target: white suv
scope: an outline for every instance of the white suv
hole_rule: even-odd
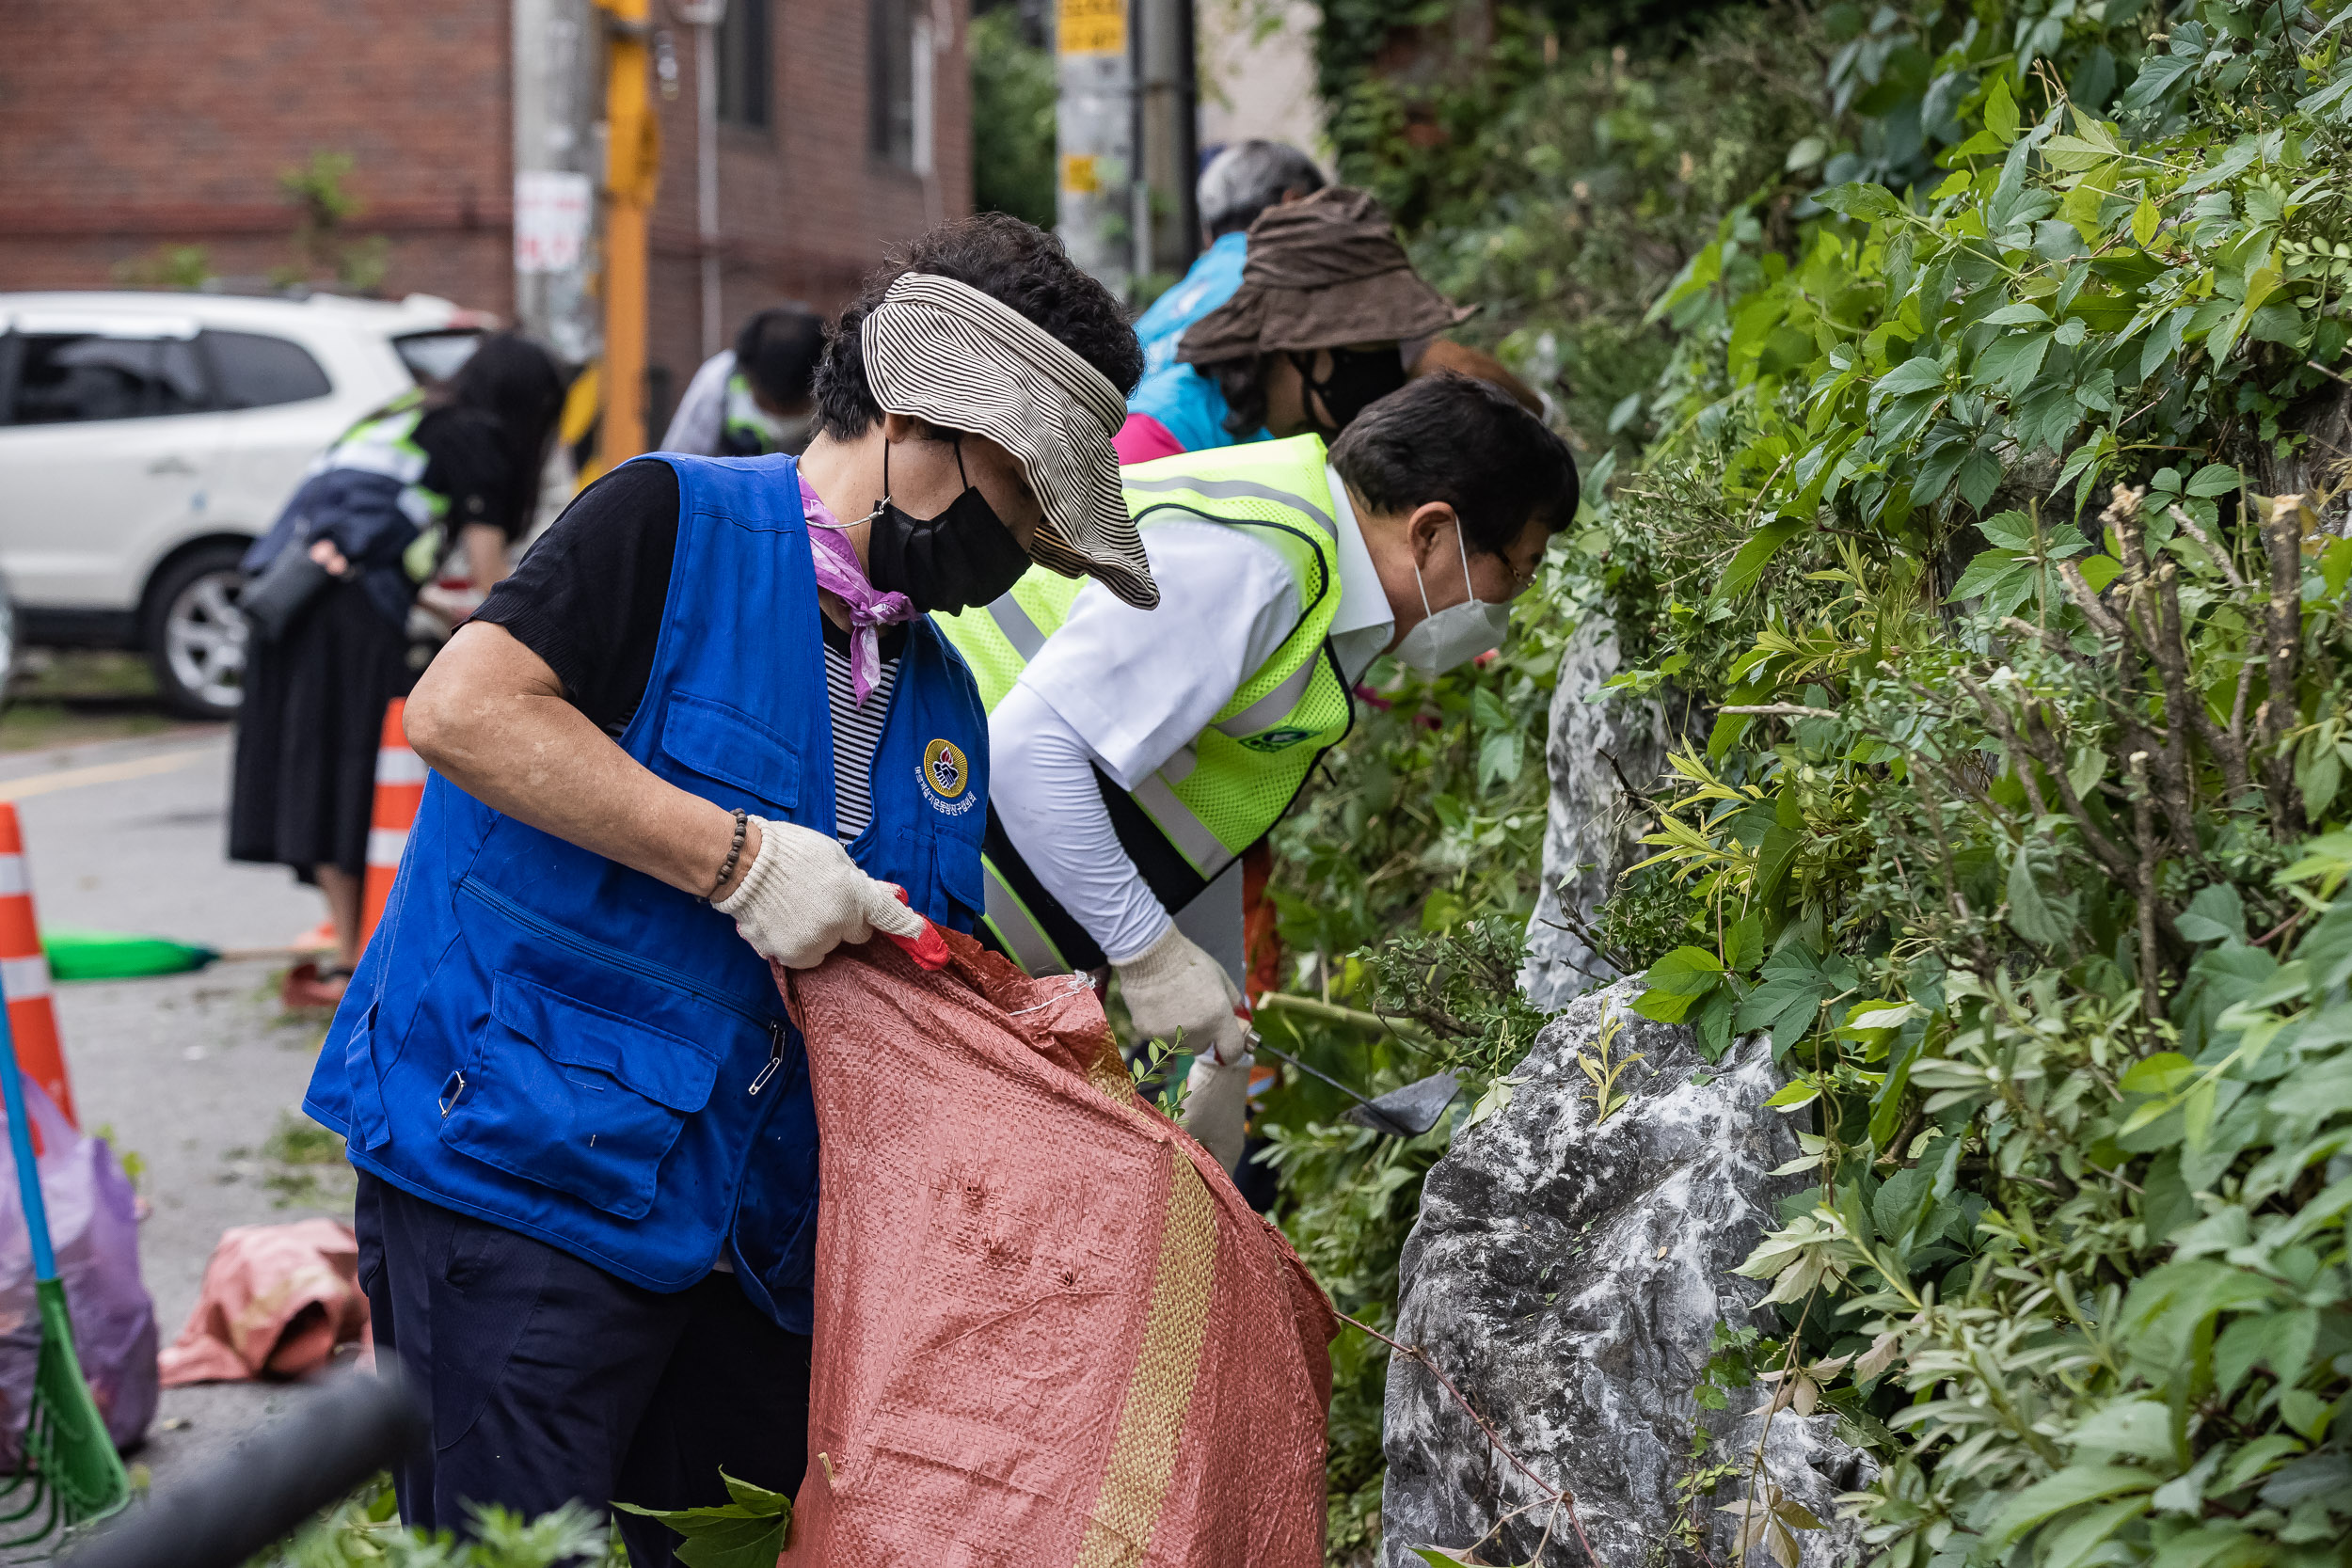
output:
[[[187,717],[229,718],[241,697],[246,624],[234,609],[240,555],[274,521],[313,456],[352,423],[406,388],[445,375],[462,363],[491,319],[427,295],[393,304],[321,295],[298,299],[188,293],[0,293],[0,572],[15,602],[17,641],[27,645],[122,647],[148,653],[166,705]]]

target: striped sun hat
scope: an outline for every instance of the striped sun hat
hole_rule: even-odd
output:
[[[1029,552],[1038,562],[1066,577],[1092,576],[1128,605],[1152,610],[1159,598],[1137,531],[1123,503],[1112,437],[1126,418],[1125,401],[1110,382],[1072,349],[1017,311],[978,290],[939,275],[911,272],[900,277],[865,320],[861,335],[867,379],[882,409],[992,438],[1018,460],[1044,515]]]

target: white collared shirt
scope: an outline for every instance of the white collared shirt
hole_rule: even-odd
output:
[[[1165,930],[1168,919],[1112,835],[1089,763],[1129,790],[1192,741],[1285,641],[1300,615],[1298,586],[1283,558],[1246,531],[1216,523],[1168,519],[1142,531],[1143,542],[1161,597],[1156,610],[1138,611],[1090,581],[991,719],[991,801],[1025,863],[1116,962],[1140,951]],[[1327,467],[1338,538],[1340,603],[1328,637],[1351,686],[1389,643],[1394,621],[1344,486]]]

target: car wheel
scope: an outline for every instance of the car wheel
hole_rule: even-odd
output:
[[[236,602],[246,578],[238,566],[246,546],[226,543],[194,549],[165,571],[151,594],[144,639],[163,704],[169,711],[186,718],[218,720],[233,719],[242,698],[249,627]]]
[[[0,578],[0,708],[5,708],[9,699],[18,666],[17,617],[12,595],[5,580]]]

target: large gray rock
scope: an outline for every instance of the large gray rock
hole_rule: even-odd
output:
[[[1711,1069],[1698,1055],[1693,1032],[1632,1015],[1639,981],[1625,981],[1580,999],[1545,1029],[1518,1070],[1508,1106],[1461,1134],[1428,1177],[1416,1227],[1403,1253],[1400,1340],[1422,1346],[1523,1462],[1572,1494],[1597,1556],[1611,1568],[1698,1560],[1671,1541],[1695,1420],[1707,1420],[1716,1460],[1755,1451],[1766,1423],[1739,1405],[1762,1403],[1762,1387],[1726,1412],[1700,1412],[1692,1397],[1719,1322],[1778,1330],[1777,1314],[1750,1307],[1766,1288],[1731,1273],[1777,1218],[1776,1200],[1804,1181],[1767,1174],[1799,1153],[1788,1118],[1762,1104],[1780,1081],[1761,1036],[1742,1041]],[[1386,1397],[1385,1568],[1420,1568],[1413,1546],[1470,1547],[1507,1512],[1539,1496],[1419,1364],[1392,1356]],[[1836,1439],[1832,1415],[1772,1419],[1764,1463],[1783,1493],[1826,1523],[1835,1520],[1835,1496],[1867,1480],[1869,1462]],[[1603,1016],[1622,1017],[1613,1058],[1640,1056],[1617,1082],[1629,1100],[1597,1128],[1593,1085],[1577,1058],[1598,1059]],[[1732,1547],[1743,1481],[1722,1484],[1704,1528],[1715,1568],[1737,1568]],[[1853,1526],[1799,1533],[1805,1568],[1856,1560]],[[1482,1549],[1488,1563],[1527,1562],[1545,1528],[1540,1508]],[[1564,1518],[1541,1560],[1548,1566],[1583,1562]]]
[[[1587,921],[1627,867],[1643,857],[1639,840],[1649,821],[1639,802],[1628,798],[1619,775],[1641,790],[1650,790],[1664,770],[1672,733],[1667,703],[1615,694],[1597,702],[1590,701],[1620,669],[1621,657],[1613,624],[1597,610],[1579,626],[1565,648],[1550,710],[1547,760],[1550,783],[1540,895],[1530,926],[1521,989],[1537,1006],[1553,1010],[1596,983],[1616,978],[1616,971],[1570,927]]]

